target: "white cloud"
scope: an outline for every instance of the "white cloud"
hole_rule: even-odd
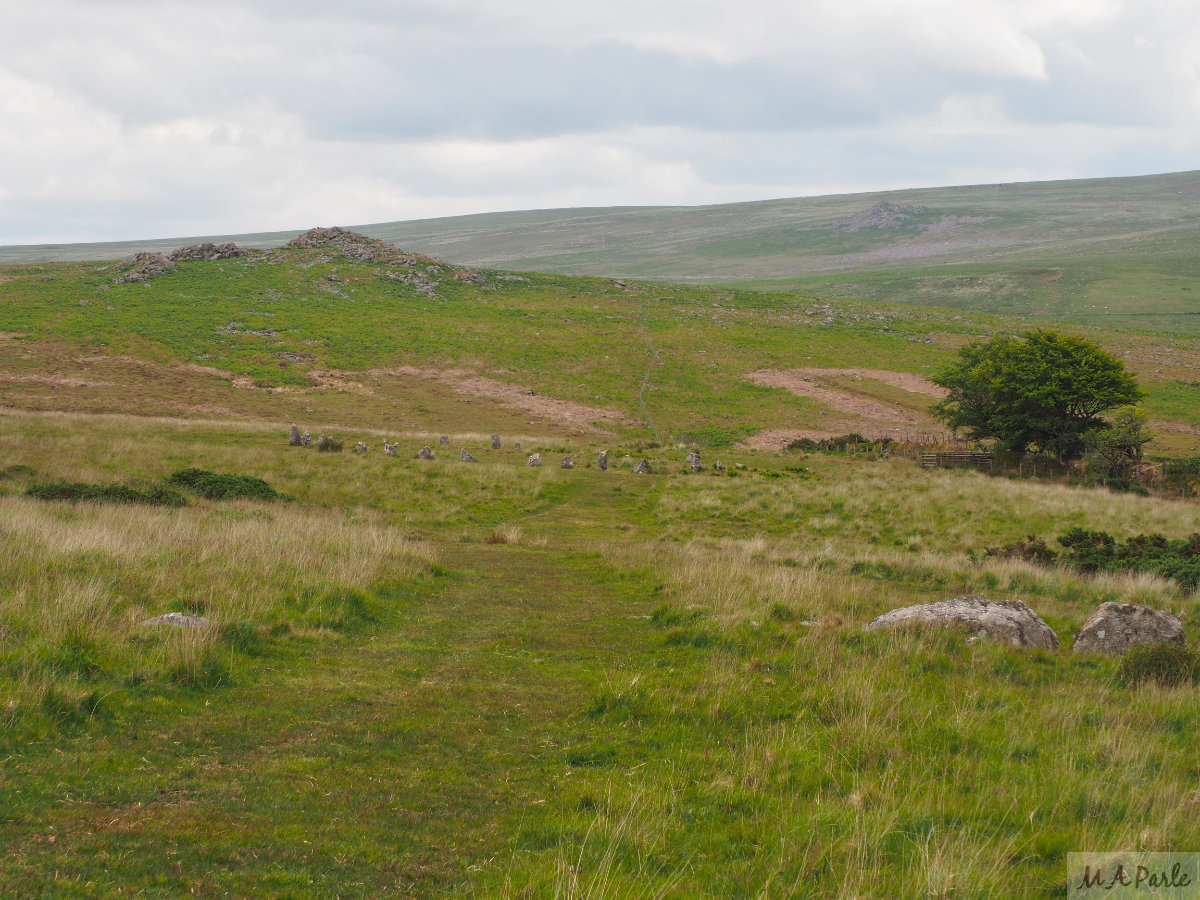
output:
[[[31,242],[271,229],[564,205],[694,203],[966,181],[1130,174],[1192,167],[1200,141],[1200,13],[1189,0],[755,0],[658,0],[566,4],[558,0],[429,0],[422,2],[283,0],[45,0],[8,9],[0,36],[0,242]]]

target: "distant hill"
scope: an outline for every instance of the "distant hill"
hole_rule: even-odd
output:
[[[932,305],[1200,334],[1200,171],[1156,176],[921,189],[692,207],[625,207],[509,212],[358,226],[354,229],[413,250],[468,264],[529,271],[730,284]],[[159,250],[203,240],[233,240],[246,247],[278,247],[299,231],[112,243],[0,248],[0,263],[118,258],[143,249]]]

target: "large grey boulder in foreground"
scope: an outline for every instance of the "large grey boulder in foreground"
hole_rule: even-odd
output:
[[[946,626],[955,625],[965,627],[977,635],[984,635],[1013,646],[1055,649],[1059,646],[1058,636],[1034,611],[1021,601],[991,601],[982,595],[969,595],[939,602],[896,609],[877,618],[867,625],[867,629],[894,628],[912,624],[921,624]]]
[[[1073,650],[1078,653],[1098,653],[1115,656],[1122,655],[1137,645],[1152,643],[1185,643],[1184,633],[1180,620],[1174,615],[1141,605],[1106,602],[1093,614],[1076,635]]]

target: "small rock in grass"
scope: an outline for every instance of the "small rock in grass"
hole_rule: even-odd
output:
[[[439,439],[439,445],[444,448],[449,447],[450,443],[449,435],[442,435]]]
[[[528,467],[540,467],[542,463],[541,453],[534,453],[529,456],[527,463]]]
[[[142,621],[140,624],[144,626],[167,625],[178,627],[202,627],[211,624],[210,620],[204,617],[180,612],[171,612]]]
[[[633,469],[633,474],[651,474],[651,468],[649,460],[645,458],[643,458],[636,463]]]
[[[1123,655],[1132,648],[1143,644],[1164,643],[1185,644],[1184,632],[1180,620],[1172,614],[1141,605],[1105,602],[1087,621],[1076,635],[1073,647],[1075,653],[1098,653],[1113,656]]]
[[[991,601],[981,595],[969,595],[948,600],[897,609],[878,617],[865,627],[869,630],[900,627],[911,624],[938,625],[942,626],[959,625],[967,627],[976,637],[987,636],[1013,646],[1055,649],[1059,646],[1058,636],[1034,611],[1021,601]]]
[[[435,458],[431,447],[427,446],[422,446],[417,453],[417,458],[431,460]]]
[[[460,461],[466,463],[477,462],[476,458],[465,449],[460,448]]]
[[[575,465],[572,457],[568,456],[564,456],[561,463],[561,469],[573,469]]]
[[[364,442],[360,441],[357,442],[353,452],[357,454],[365,454],[368,450],[368,445]]]

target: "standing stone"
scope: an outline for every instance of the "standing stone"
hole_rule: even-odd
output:
[[[529,456],[527,464],[530,467],[540,467],[542,464],[541,453],[535,453]]]
[[[703,469],[700,453],[696,451],[690,451],[687,455],[686,460],[688,468],[693,472],[699,472]]]
[[[608,465],[608,450],[603,450],[599,452],[597,464],[599,471],[607,471]]]
[[[301,435],[300,442],[303,447],[308,447],[312,446],[313,441],[310,433],[305,432]]]
[[[714,471],[722,473],[726,471],[726,466],[719,460],[715,462],[713,467]]]
[[[449,447],[450,443],[449,435],[442,435],[439,439],[439,445],[444,448]]]
[[[493,434],[491,437],[491,450],[497,450],[501,449],[501,444],[500,439],[498,435]]]
[[[520,451],[521,449],[521,444],[520,442],[516,442],[514,446],[516,451]]]
[[[564,456],[561,463],[561,469],[573,469],[575,465],[571,456]]]
[[[651,474],[651,467],[648,459],[644,458],[636,463],[633,469],[633,474]]]
[[[396,457],[399,444],[397,443],[390,443],[385,440],[383,446],[385,455]]]
[[[472,463],[477,461],[476,458],[464,449],[460,448],[460,462]]]
[[[365,454],[368,450],[368,445],[364,442],[360,441],[356,443],[355,448],[353,452],[357,454]]]
[[[290,429],[289,440],[289,446],[302,446],[302,438],[300,430],[297,425],[293,424]]]
[[[1135,646],[1151,643],[1185,643],[1184,631],[1179,619],[1172,614],[1141,605],[1106,602],[1092,615],[1076,635],[1073,647],[1075,653],[1098,653],[1114,656],[1123,655]]]
[[[431,447],[427,446],[423,446],[417,453],[417,459],[426,459],[431,460],[435,458]]]
[[[977,636],[987,636],[1013,646],[1055,649],[1059,646],[1058,636],[1034,611],[1021,601],[991,601],[981,595],[970,595],[948,600],[897,609],[876,618],[865,627],[869,630],[898,627],[915,624],[948,626],[953,625],[964,626]]]

